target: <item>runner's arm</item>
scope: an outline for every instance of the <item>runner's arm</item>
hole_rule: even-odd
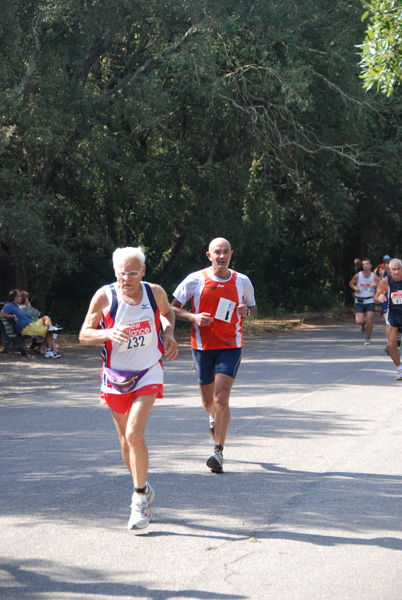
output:
[[[246,306],[248,305],[243,303],[238,305],[237,309],[240,316],[252,318],[256,316],[257,312],[257,305],[254,305],[250,307]]]
[[[387,300],[388,286],[388,278],[386,278],[381,280],[374,296],[374,301],[377,302],[384,302]]]
[[[209,315],[211,314],[206,312],[198,313],[193,313],[184,309],[182,304],[175,298],[172,302],[172,307],[178,320],[189,322],[193,323],[193,322],[197,323],[201,327],[206,326],[212,323],[214,319]]]
[[[100,343],[104,343],[110,340],[118,344],[122,344],[129,339],[129,334],[127,330],[124,326],[116,326],[110,329],[99,329],[99,324],[102,317],[104,309],[108,307],[108,301],[104,290],[100,289],[95,294],[92,299],[86,316],[79,335],[80,343],[84,345],[95,345]]]
[[[352,278],[349,283],[349,285],[353,291],[358,292],[359,290],[356,285],[358,278],[358,273],[352,277]]]
[[[169,302],[165,291],[161,286],[154,284],[150,284],[155,300],[160,311],[160,319],[164,334],[164,345],[165,355],[168,360],[174,360],[178,354],[178,350],[177,343],[174,337],[175,318],[175,314]]]

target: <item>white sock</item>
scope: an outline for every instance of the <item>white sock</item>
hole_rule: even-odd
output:
[[[140,494],[136,492],[134,492],[132,498],[132,505],[134,505],[138,502],[147,502],[147,498],[145,494]]]

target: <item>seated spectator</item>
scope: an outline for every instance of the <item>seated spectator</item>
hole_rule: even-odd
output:
[[[32,320],[35,321],[40,318],[40,310],[33,308],[29,299],[29,294],[26,290],[21,290],[20,293],[22,298],[20,306],[22,312]]]
[[[61,328],[53,325],[50,317],[46,315],[36,320],[30,318],[24,314],[20,307],[22,300],[22,296],[19,290],[12,290],[9,295],[7,301],[2,310],[1,316],[14,318],[14,326],[18,334],[34,336],[40,336],[46,338],[40,347],[40,352],[47,358],[59,358],[61,355],[57,352],[53,335],[61,331]]]
[[[22,299],[20,306],[22,312],[32,320],[35,321],[40,318],[40,310],[33,308],[29,299],[29,293],[24,290],[20,290],[21,295]],[[55,343],[56,338],[57,340],[58,334],[53,332],[53,338],[54,342],[53,343],[52,348],[57,354],[57,349]],[[34,337],[32,342],[31,349],[35,348],[38,346],[40,346],[36,340]],[[45,351],[39,349],[40,354],[45,354]]]

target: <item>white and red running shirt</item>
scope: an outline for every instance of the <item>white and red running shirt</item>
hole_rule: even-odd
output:
[[[254,289],[249,279],[246,275],[230,270],[230,277],[226,280],[219,279],[213,275],[211,267],[189,274],[175,290],[173,296],[183,305],[191,299],[192,312],[196,314],[204,312],[209,314],[214,320],[209,326],[199,327],[196,323],[192,323],[191,342],[191,348],[198,350],[210,350],[228,348],[238,348],[243,346],[243,318],[237,312],[238,304],[245,303],[249,308],[255,305]]]
[[[360,290],[355,294],[355,299],[356,303],[363,304],[368,304],[374,302],[373,297],[376,291],[373,286],[374,282],[374,273],[371,273],[370,277],[366,278],[363,276],[362,272],[359,272],[358,279],[356,285]]]
[[[102,359],[105,366],[114,369],[122,371],[138,371],[149,368],[158,363],[164,353],[161,335],[160,312],[149,284],[145,282],[141,282],[143,293],[142,301],[139,305],[133,306],[126,303],[122,298],[121,291],[116,282],[103,287],[109,302],[107,311],[100,323],[101,328],[112,328],[116,325],[127,325],[130,329],[130,337],[126,343],[122,345],[117,344],[109,340],[104,345],[102,352]],[[115,393],[115,390],[111,390],[104,376],[102,382],[101,391]]]

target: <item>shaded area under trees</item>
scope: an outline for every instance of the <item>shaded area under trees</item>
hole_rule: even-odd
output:
[[[297,1],[292,4],[225,0],[221,2],[114,0],[108,2],[76,0],[5,1],[0,26],[0,222],[1,262],[16,256],[21,266],[15,285],[25,281],[39,307],[46,308],[58,319],[78,328],[94,290],[112,278],[111,253],[116,246],[142,244],[147,254],[147,277],[164,285],[169,294],[187,272],[206,265],[205,252],[209,239],[221,234],[229,239],[234,249],[233,267],[249,274],[255,286],[258,304],[265,310],[314,310],[340,301],[354,256],[371,253],[374,264],[384,252],[399,255],[401,201],[400,161],[401,97],[397,90],[391,99],[364,94],[361,86],[356,45],[364,37],[363,8],[346,2]]]

